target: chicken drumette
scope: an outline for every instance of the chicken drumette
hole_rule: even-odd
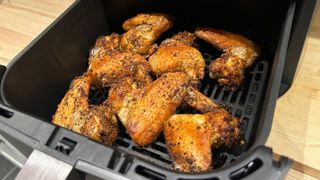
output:
[[[211,63],[209,67],[209,73],[210,77],[214,79],[218,79],[219,83],[232,87],[236,87],[240,85],[244,77],[245,69],[252,65],[254,61],[259,55],[259,49],[256,44],[252,41],[240,35],[239,35],[224,31],[210,28],[200,28],[195,31],[196,36],[208,42],[217,48],[223,51],[222,55]]]

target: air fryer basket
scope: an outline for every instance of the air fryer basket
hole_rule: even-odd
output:
[[[0,133],[12,136],[21,141],[30,149],[23,151],[28,156],[33,148],[44,152],[75,167],[76,171],[81,171],[102,178],[111,178],[110,171],[116,177],[141,179],[145,178],[158,179],[222,179],[226,178],[237,179],[245,177],[254,179],[258,177],[280,178],[286,173],[291,163],[287,158],[282,158],[278,161],[272,160],[272,152],[264,146],[271,127],[274,109],[279,89],[295,8],[295,1],[257,1],[251,0],[229,1],[179,1],[169,2],[161,0],[157,1],[99,1],[81,0],[76,2],[45,31],[15,58],[6,71],[1,84],[1,94],[5,104],[0,106]],[[175,26],[161,37],[160,41],[182,30],[194,31],[197,26],[209,26],[223,29],[245,35],[259,44],[263,52],[254,65],[247,72],[243,88],[233,92],[206,76],[198,89],[218,103],[225,106],[234,115],[241,118],[241,136],[244,144],[232,149],[218,149],[213,152],[214,170],[210,172],[201,174],[186,174],[176,172],[170,169],[171,160],[166,150],[163,136],[159,137],[151,146],[141,149],[135,146],[122,128],[121,132],[114,146],[106,146],[63,128],[58,127],[50,123],[51,117],[54,113],[57,105],[67,90],[72,79],[86,70],[89,50],[98,36],[114,32],[121,32],[121,23],[126,19],[140,12],[160,12],[172,14],[175,18]],[[200,41],[201,49],[208,64],[214,58],[220,55],[215,49]],[[98,101],[106,95],[107,91],[99,91],[90,95],[92,99]]]

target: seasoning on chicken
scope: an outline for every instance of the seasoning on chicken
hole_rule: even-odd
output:
[[[192,33],[186,32],[181,32],[162,42],[158,50],[149,58],[149,62],[153,73],[160,76],[161,75],[168,72],[185,72],[192,80],[192,84],[198,84],[199,80],[203,79],[205,66],[205,61],[200,52],[196,48],[192,47],[194,43],[195,37]]]
[[[90,50],[89,61],[89,65],[92,64],[93,61],[98,60],[98,61],[103,57],[111,53],[111,52],[120,50],[120,40],[121,36],[120,35],[116,33],[112,33],[112,34],[106,36],[102,36],[97,39],[95,43],[95,46]]]
[[[138,96],[137,100],[131,102],[128,106],[125,106],[119,111],[123,113],[120,117],[121,122],[123,123],[127,131],[135,143],[140,146],[146,146],[152,143],[163,129],[163,123],[171,116],[175,113],[176,109],[182,101],[182,97],[186,88],[190,85],[190,80],[188,76],[184,73],[179,72],[177,73],[169,73],[165,74],[158,79],[147,86],[138,92]]]
[[[109,103],[112,107],[114,111],[118,115],[119,119],[125,127],[127,124],[127,117],[129,109],[129,107],[132,103],[132,102],[137,100],[137,99],[141,98],[143,90],[143,88],[150,84],[152,82],[146,81],[142,82],[136,80],[131,77],[125,77],[120,79],[116,82],[112,84],[110,89],[109,90],[108,101]]]
[[[216,111],[216,109],[223,109],[211,99],[206,96],[193,87],[188,87],[188,88],[185,95],[183,99],[184,99],[187,104],[195,109],[199,110],[200,112],[205,113],[209,112]]]
[[[154,13],[148,14],[139,14],[125,21],[123,25],[123,29],[127,31],[122,36],[120,42],[121,48],[124,50],[135,52],[145,56],[148,56],[154,53],[157,47],[155,43],[156,39],[160,37],[162,33],[169,29],[173,24],[172,18],[166,14]]]
[[[217,112],[211,112],[204,114],[177,114],[172,116],[164,125],[164,132],[167,149],[173,160],[173,169],[183,172],[203,172],[211,170],[212,158],[211,147],[218,147],[222,145],[231,146],[239,139],[239,121],[232,119],[217,118]]]
[[[203,113],[212,113],[214,114],[214,118],[216,122],[224,122],[222,121],[234,122],[233,126],[229,129],[227,129],[228,131],[223,132],[219,133],[224,135],[226,136],[222,137],[223,141],[219,142],[218,141],[214,143],[214,146],[218,147],[222,145],[229,146],[233,146],[231,145],[235,142],[234,141],[230,141],[228,140],[228,136],[233,137],[232,133],[234,129],[239,129],[238,125],[240,121],[239,118],[233,116],[223,108],[214,102],[209,98],[194,88],[193,87],[189,87],[186,91],[186,93],[183,99],[187,102],[187,104]]]
[[[169,120],[165,122],[164,127],[164,132],[166,144],[167,149],[169,153],[173,160],[173,169],[184,172],[199,172],[208,171],[211,167],[212,160],[211,149],[211,140],[213,132],[213,129],[210,125],[209,120],[209,116],[204,114],[178,114],[171,116]]]
[[[235,87],[239,86],[244,78],[245,69],[252,65],[255,60],[259,55],[259,49],[256,44],[252,41],[240,35],[239,35],[224,31],[210,28],[200,28],[195,31],[196,36],[206,41],[214,46],[218,49],[224,51],[222,55],[211,63],[209,67],[209,73],[210,77],[214,79],[218,79],[219,84],[220,83],[231,87]]]
[[[112,144],[117,137],[118,131],[118,127],[117,120],[112,111],[111,107],[105,102],[99,105],[89,105],[88,100],[89,92],[93,82],[91,81],[93,80],[92,76],[86,74],[82,76],[74,79],[68,91],[60,103],[52,121],[55,124],[87,136],[93,139],[101,142],[107,144]]]
[[[103,56],[99,57],[99,60],[91,61],[91,64],[89,65],[88,72],[92,73],[95,81],[99,82],[102,86],[107,87],[111,86],[115,82],[119,79],[123,77],[131,77],[142,82],[145,81],[152,81],[151,77],[147,74],[151,69],[149,64],[143,57],[138,54],[131,52],[127,52],[113,51]]]

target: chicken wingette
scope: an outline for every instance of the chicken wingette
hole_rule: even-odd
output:
[[[101,142],[106,144],[110,144],[114,142],[117,137],[118,131],[118,127],[117,120],[110,106],[106,101],[99,105],[89,105],[88,101],[89,91],[92,86],[93,82],[93,77],[87,74],[74,79],[68,91],[65,95],[61,102],[58,106],[56,113],[54,114],[52,122],[55,124],[87,136],[93,139]]]
[[[166,40],[162,42],[159,48],[148,60],[150,64],[153,73],[159,76],[165,73],[170,72],[184,72],[189,75],[192,80],[192,84],[198,84],[199,80],[203,79],[205,66],[205,61],[200,52],[196,48],[192,47],[194,43],[196,37],[192,33],[186,32],[181,32]]]
[[[186,91],[183,97],[184,101],[192,107],[206,114],[180,114],[174,115],[165,123],[164,130],[165,138],[168,150],[173,159],[173,165],[174,169],[184,172],[201,172],[211,170],[212,158],[211,149],[223,146],[230,147],[236,144],[239,139],[240,129],[240,120],[230,114],[224,109],[190,85],[186,90]]]
[[[255,60],[259,55],[260,52],[258,46],[252,41],[248,39],[243,36],[224,31],[211,28],[200,28],[195,31],[196,36],[202,39],[211,44],[223,52],[222,56],[212,61],[209,67],[209,76],[214,79],[218,79],[219,83],[232,87],[238,87],[241,83],[244,78],[245,69],[252,65]]]
[[[113,93],[113,100],[117,100],[116,106],[112,103],[118,113],[118,117],[135,143],[140,146],[146,146],[152,143],[163,129],[163,123],[171,116],[175,113],[176,109],[180,104],[185,90],[190,84],[190,78],[184,73],[179,72],[177,73],[169,73],[165,74],[150,84],[140,89],[135,87],[135,83],[130,80],[126,81],[122,84],[123,89],[122,92],[119,88],[115,89],[123,93]],[[128,88],[124,88],[125,85]]]
[[[178,114],[171,116],[169,120],[164,123],[164,132],[167,149],[173,160],[173,169],[183,172],[202,172],[209,171],[212,166],[212,158],[211,147],[219,147],[222,145],[230,146],[234,145],[239,138],[239,122],[235,119],[229,119],[219,118],[219,112],[211,112],[204,114]]]
[[[152,54],[156,50],[157,46],[155,42],[161,35],[173,25],[173,22],[171,17],[165,14],[155,13],[148,14],[139,14],[125,21],[123,25],[123,29],[127,31],[122,36],[120,41],[120,45],[123,50],[125,50],[138,53],[144,56],[148,56]]]

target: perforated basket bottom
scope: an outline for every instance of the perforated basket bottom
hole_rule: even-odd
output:
[[[252,68],[246,73],[246,77],[242,88],[235,91],[233,91],[226,87],[218,84],[215,80],[210,79],[207,75],[199,86],[200,91],[228,110],[233,115],[241,119],[241,139],[243,143],[231,149],[222,148],[213,150],[213,168],[217,168],[225,166],[229,164],[246,151],[247,147],[250,143],[250,137],[254,122],[256,113],[262,98],[262,93],[266,79],[266,77],[268,70],[268,61],[258,60]],[[120,127],[120,133],[118,138],[115,143],[115,146],[124,151],[130,154],[132,154],[161,166],[170,168],[172,161],[167,151],[164,138],[162,134],[148,147],[142,148],[135,146],[128,134],[126,134],[124,127]],[[206,53],[204,56],[208,64],[212,57]],[[196,111],[189,111],[185,112],[177,111],[177,113],[193,113]]]

